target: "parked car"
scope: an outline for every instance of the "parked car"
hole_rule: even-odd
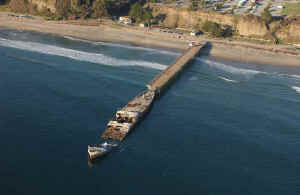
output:
[[[189,34],[192,36],[197,36],[201,34],[199,30],[194,30]]]

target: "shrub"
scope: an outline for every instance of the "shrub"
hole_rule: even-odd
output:
[[[270,24],[271,23],[273,19],[271,14],[269,10],[270,9],[270,5],[268,5],[264,10],[262,14],[261,13],[261,18],[266,25]]]
[[[221,26],[220,24],[214,22],[206,21],[203,25],[202,27],[203,31],[207,32],[216,37],[220,37],[224,36],[224,31]]]
[[[129,16],[133,18],[137,21],[145,21],[149,24],[152,18],[152,15],[150,11],[148,10],[150,9],[144,9],[139,2],[135,3],[131,8],[129,14]]]
[[[129,16],[135,19],[135,20],[139,20],[139,19],[141,20],[143,16],[143,9],[140,3],[138,2],[134,4],[131,8],[129,14]]]
[[[93,12],[93,16],[97,18],[105,16],[106,16],[110,15],[108,13],[109,6],[110,8],[109,1],[103,0],[95,0],[92,5]]]

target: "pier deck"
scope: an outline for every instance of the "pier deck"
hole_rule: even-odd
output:
[[[203,45],[199,45],[191,47],[183,54],[183,55],[176,59],[176,61],[163,71],[151,81],[150,82],[147,86],[148,89],[154,91],[159,94],[160,93],[167,87],[172,80],[176,78],[176,77],[186,66],[199,52]]]

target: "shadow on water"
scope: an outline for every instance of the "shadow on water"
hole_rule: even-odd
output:
[[[97,167],[111,155],[116,152],[120,152],[121,148],[121,142],[116,141],[112,140],[100,139],[102,140],[98,143],[102,143],[107,142],[111,144],[114,144],[111,149],[109,149],[108,153],[105,154],[100,156],[101,157],[94,158],[96,159],[91,159],[88,154],[88,167],[91,168]],[[100,144],[96,144],[92,146],[100,146]]]
[[[106,161],[111,154],[112,156],[112,153],[114,153],[120,150],[116,149],[115,149],[106,154],[98,158],[91,160],[89,156],[87,157],[88,159],[88,166],[89,168],[93,168],[100,167],[102,163]]]
[[[105,162],[105,157],[107,157],[107,155],[104,156],[98,159],[92,160],[88,157],[88,167],[91,168],[95,168],[101,166],[101,164],[104,160]]]
[[[211,51],[213,46],[211,42],[206,42],[202,48],[200,50],[197,56],[199,57],[204,56],[210,56]]]

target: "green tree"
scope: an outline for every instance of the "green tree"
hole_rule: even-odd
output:
[[[129,14],[129,16],[133,18],[138,21],[144,21],[149,24],[150,24],[152,17],[152,16],[151,12],[149,8],[143,8],[139,2],[135,3],[131,8]]]
[[[214,22],[206,21],[203,25],[202,27],[203,31],[207,32],[216,37],[220,37],[224,35],[224,31],[221,26],[220,24]]]
[[[139,2],[136,2],[133,6],[132,5],[129,13],[129,16],[135,19],[136,20],[142,20],[143,18],[144,11],[143,8]]]
[[[108,11],[110,6],[109,1],[105,0],[95,0],[92,5],[93,13],[93,17],[99,18],[104,16],[108,16],[109,15]]]
[[[217,3],[215,7],[217,11],[218,10],[219,10],[223,7],[223,3]]]
[[[265,24],[267,25],[271,23],[273,19],[271,14],[269,10],[270,8],[270,3],[264,10],[262,14],[261,13],[261,17]]]
[[[151,24],[151,20],[153,17],[150,11],[149,10],[145,10],[143,15],[143,19],[149,26]]]

